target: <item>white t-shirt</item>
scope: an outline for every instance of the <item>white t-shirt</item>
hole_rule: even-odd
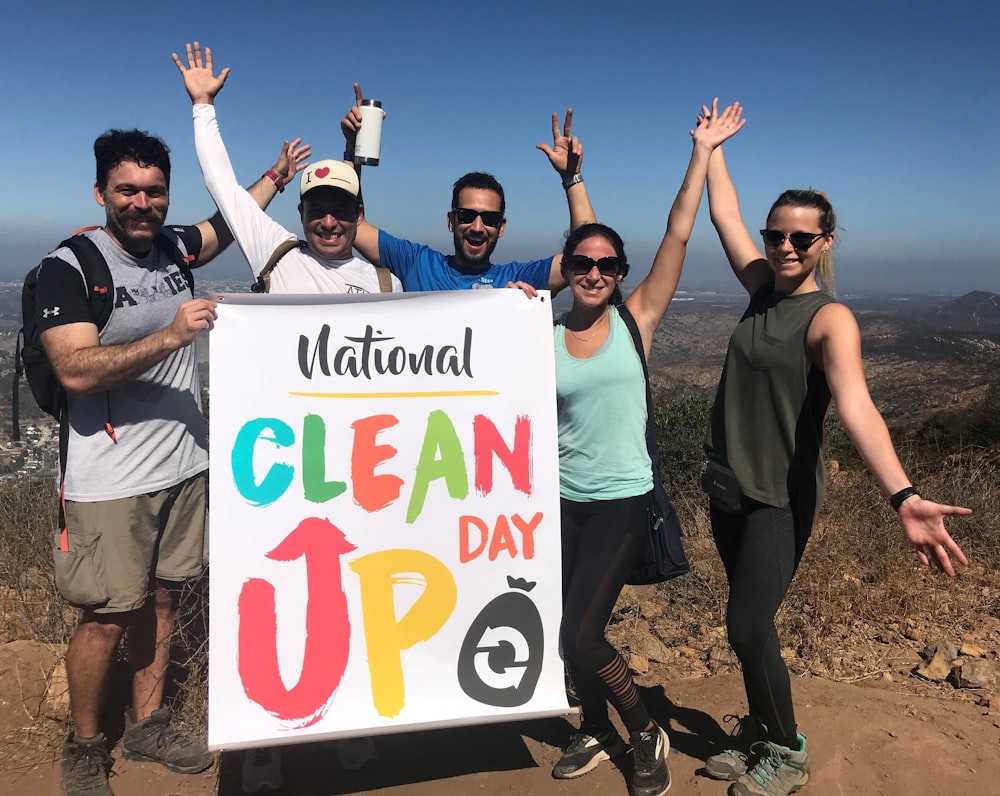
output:
[[[285,240],[294,240],[298,237],[270,218],[237,181],[220,133],[213,105],[199,104],[193,106],[195,146],[206,185],[256,278],[278,246]],[[327,260],[317,257],[307,249],[298,248],[285,254],[270,274],[270,293],[380,293],[377,271],[371,263],[358,257],[341,260]],[[402,292],[402,286],[396,277],[392,276],[393,292]]]

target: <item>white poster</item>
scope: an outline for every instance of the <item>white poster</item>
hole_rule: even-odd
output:
[[[211,461],[209,747],[216,750],[546,716],[568,712],[558,643],[561,597],[557,443],[551,311],[548,293],[530,301],[518,290],[490,290],[371,296],[222,296],[211,340]]]

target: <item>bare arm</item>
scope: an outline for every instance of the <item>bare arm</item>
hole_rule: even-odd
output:
[[[892,495],[911,484],[897,456],[884,420],[871,399],[864,374],[861,355],[860,334],[855,318],[848,308],[840,304],[830,304],[819,310],[810,326],[808,337],[810,348],[823,367],[843,425],[869,470],[887,495]],[[955,574],[950,555],[965,566],[968,562],[961,549],[945,528],[944,516],[971,514],[971,509],[940,504],[915,496],[904,500],[899,511],[899,518],[908,541],[914,546],[923,565],[932,563],[950,576]]]
[[[686,174],[670,210],[664,235],[648,275],[627,298],[626,305],[635,318],[638,325],[647,358],[654,333],[673,297],[679,282],[686,253],[686,247],[691,235],[705,185],[710,161],[718,147],[742,128],[741,108],[736,102],[719,114],[715,102],[712,114],[699,120],[697,128],[692,132],[693,148]]]
[[[362,117],[360,107],[363,97],[359,83],[353,83],[356,102],[341,121],[341,127],[345,140],[345,159],[355,167],[360,185],[362,166],[353,162],[353,157],[348,158],[347,154],[354,152],[357,134],[362,124]],[[380,266],[380,257],[378,245],[379,229],[367,221],[362,200],[362,213],[358,221],[354,248],[361,253],[363,257],[376,266]],[[363,196],[359,192],[359,199]]]
[[[215,303],[204,299],[195,299],[184,303],[179,308],[172,323],[164,329],[131,343],[105,346],[100,344],[96,325],[84,322],[63,325],[46,330],[41,334],[41,341],[58,379],[69,393],[75,395],[108,390],[134,380],[175,351],[192,343],[199,331],[210,328],[217,316]]]
[[[572,125],[573,111],[569,108],[566,113],[563,128],[560,133],[558,113],[553,113],[551,118],[553,142],[552,146],[542,143],[535,147],[544,152],[555,170],[559,174],[566,192],[569,211],[571,231],[583,225],[596,222],[596,217],[585,186],[581,179],[570,185],[571,180],[580,176],[583,156],[583,146],[578,137],[572,135]],[[554,255],[551,267],[548,287],[554,293],[566,287],[567,283],[561,272],[562,254]]]
[[[730,264],[736,276],[751,295],[771,278],[770,270],[742,219],[737,193],[725,162],[722,147],[715,150],[710,161],[707,179],[710,215]],[[715,113],[716,102],[711,111],[703,106],[701,118]]]

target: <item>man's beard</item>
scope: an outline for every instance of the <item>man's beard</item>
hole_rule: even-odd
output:
[[[164,219],[159,217],[154,213],[137,213],[133,211],[123,213],[107,214],[106,223],[108,229],[127,251],[147,249],[156,233],[163,227]]]

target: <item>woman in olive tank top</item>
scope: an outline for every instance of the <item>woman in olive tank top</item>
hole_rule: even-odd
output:
[[[922,500],[900,464],[883,419],[870,398],[862,365],[859,327],[850,309],[834,300],[832,250],[837,219],[826,195],[814,190],[789,190],[774,202],[762,232],[763,254],[742,221],[737,194],[719,147],[711,154],[708,183],[711,218],[735,275],[750,296],[750,303],[732,336],[714,405],[706,446],[709,458],[702,484],[709,494],[713,535],[731,586],[726,618],[729,640],[742,665],[749,714],[738,719],[730,740],[732,747],[709,757],[704,770],[711,777],[734,781],[729,792],[735,796],[784,796],[799,789],[810,779],[805,737],[796,728],[788,671],[781,657],[774,617],[799,563],[823,497],[826,473],[820,452],[824,417],[831,397],[853,443],[897,511],[906,536],[922,562],[954,576],[951,556],[965,566],[966,558],[943,524],[944,516],[972,513],[967,509]],[[718,113],[716,104],[701,111],[708,119]]]

